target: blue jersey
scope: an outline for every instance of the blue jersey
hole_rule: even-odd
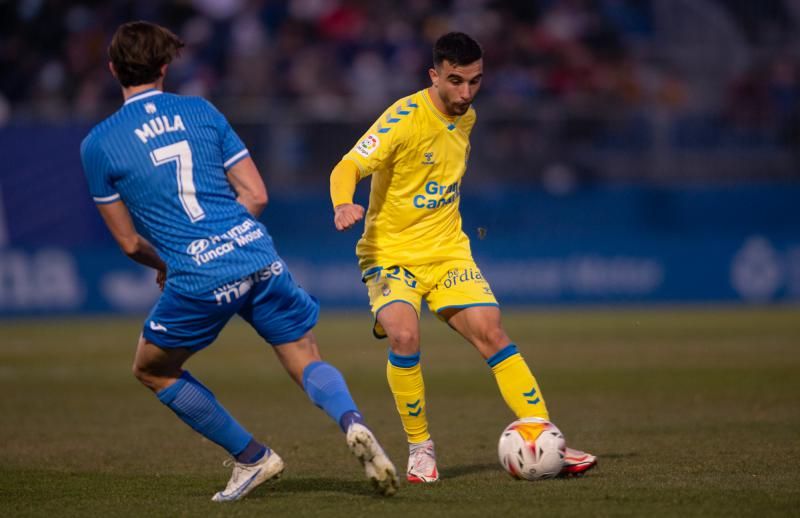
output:
[[[266,228],[251,216],[236,199],[236,194],[226,177],[226,171],[248,155],[248,151],[222,114],[203,98],[174,95],[151,89],[130,97],[118,111],[92,129],[81,145],[81,156],[91,195],[96,203],[101,204],[122,200],[130,212],[138,231],[155,246],[168,268],[168,285],[175,291],[190,295],[207,294],[221,285],[241,278],[274,263],[278,258]]]

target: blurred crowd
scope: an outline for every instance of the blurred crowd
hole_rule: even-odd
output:
[[[124,21],[139,19],[156,21],[173,29],[188,43],[181,59],[172,67],[169,86],[180,92],[214,97],[265,98],[279,104],[289,102],[319,116],[339,116],[343,113],[374,113],[389,101],[425,84],[432,42],[442,33],[456,29],[472,33],[486,48],[485,98],[512,110],[542,99],[578,105],[589,103],[594,110],[616,109],[617,105],[662,104],[675,109],[687,105],[691,89],[678,64],[665,60],[656,37],[656,0],[539,0],[535,1],[437,0],[195,0],[164,2],[153,0],[120,0],[71,2],[55,0],[0,1],[0,103],[6,116],[31,109],[39,115],[91,115],[100,106],[117,98],[118,91],[106,68],[106,48],[114,28]],[[777,62],[767,59],[758,60],[731,83],[732,101],[749,105],[742,113],[744,122],[797,103],[797,60],[784,54]],[[792,32],[791,16],[780,1],[710,0],[719,3],[741,27],[741,32],[755,44],[785,43],[778,35]]]
[[[577,1],[508,2],[411,0],[407,2],[342,0],[190,0],[179,2],[133,1],[67,2],[40,0],[0,3],[0,89],[7,105],[29,103],[45,113],[90,113],[102,102],[119,94],[106,69],[106,47],[114,27],[131,19],[151,19],[174,29],[188,44],[181,59],[171,69],[170,84],[176,91],[212,97],[266,97],[280,103],[295,102],[313,113],[337,115],[354,109],[372,113],[387,102],[423,85],[430,60],[430,46],[437,36],[453,28],[470,32],[486,45],[488,94],[509,105],[543,96],[567,97],[583,90],[637,96],[625,40],[647,39],[653,32],[647,2],[607,0],[598,3]]]
[[[166,2],[153,0],[22,0],[0,3],[0,126],[15,121],[97,120],[119,105],[119,88],[108,72],[106,49],[115,28],[125,21],[144,19],[168,26],[188,44],[170,70],[167,88],[185,94],[202,95],[223,106],[234,121],[245,122],[247,113],[271,113],[273,123],[287,120],[365,122],[393,100],[427,85],[432,42],[450,29],[469,32],[484,45],[486,78],[478,102],[484,122],[487,112],[497,123],[488,151],[524,147],[532,157],[557,152],[560,144],[571,148],[600,137],[630,146],[646,145],[653,127],[668,118],[668,133],[714,146],[726,131],[758,132],[789,147],[800,142],[800,73],[797,32],[800,2],[793,0],[409,0],[185,0]],[[749,136],[730,140],[737,145],[755,141]],[[537,121],[518,132],[514,122]],[[530,147],[537,141],[548,150]],[[646,132],[637,121],[646,120]]]

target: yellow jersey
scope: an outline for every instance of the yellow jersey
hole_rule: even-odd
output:
[[[365,219],[365,229],[356,250],[362,270],[373,266],[418,265],[455,259],[472,259],[469,241],[463,230],[459,207],[462,178],[465,172],[470,150],[469,136],[477,118],[472,106],[464,116],[448,118],[435,107],[426,88],[391,105],[343,158],[355,163],[359,170],[359,180],[372,175],[369,205]]]

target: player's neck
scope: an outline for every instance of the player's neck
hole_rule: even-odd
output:
[[[127,87],[122,87],[122,92],[124,101],[127,101],[131,97],[148,90],[154,89],[163,90],[163,79],[155,82]]]
[[[449,120],[453,120],[458,116],[447,113],[444,103],[441,99],[436,91],[433,86],[432,86],[427,89],[427,94],[436,110],[444,117]]]

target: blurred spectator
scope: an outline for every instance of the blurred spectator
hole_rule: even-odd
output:
[[[173,65],[172,86],[179,92],[221,97],[262,97],[284,106],[287,101],[302,109],[330,116],[356,108],[359,113],[372,114],[392,99],[426,83],[430,43],[444,31],[458,29],[475,33],[486,46],[488,99],[510,107],[530,104],[544,97],[550,99],[595,94],[629,100],[632,84],[611,79],[622,65],[634,79],[637,65],[627,54],[623,41],[648,36],[652,30],[648,2],[621,0],[545,0],[537,2],[492,2],[484,0],[412,0],[400,3],[383,0],[195,0],[178,3],[124,0],[71,2],[25,0],[0,4],[0,73],[0,90],[13,108],[47,117],[78,115],[89,117],[117,100],[113,83],[106,73],[105,49],[114,27],[131,18],[145,18],[171,26],[188,42],[183,57]]]
[[[487,140],[497,144],[489,156],[509,159],[515,149],[541,168],[594,144],[627,142],[635,150],[650,141],[649,132],[659,131],[663,147],[671,124],[698,131],[681,118],[713,122],[714,132],[752,128],[781,137],[783,145],[796,145],[800,128],[797,44],[798,3],[793,0],[694,0],[691,5],[700,12],[729,17],[725,22],[739,30],[743,49],[729,67],[704,66],[707,54],[671,44],[670,32],[664,29],[664,12],[681,21],[686,12],[677,0],[403,0],[190,0],[172,2],[121,0],[99,1],[24,0],[0,3],[0,124],[23,120],[97,120],[119,106],[119,91],[107,71],[106,48],[113,30],[125,20],[146,19],[172,27],[187,43],[181,58],[173,63],[167,87],[180,93],[202,95],[218,103],[234,103],[248,121],[257,113],[294,121],[371,120],[392,100],[427,85],[431,43],[446,30],[462,30],[474,34],[485,46],[485,81],[477,109],[497,122]],[[269,138],[291,143],[291,148],[310,150],[295,129],[285,128]],[[272,154],[283,147],[273,143]]]

